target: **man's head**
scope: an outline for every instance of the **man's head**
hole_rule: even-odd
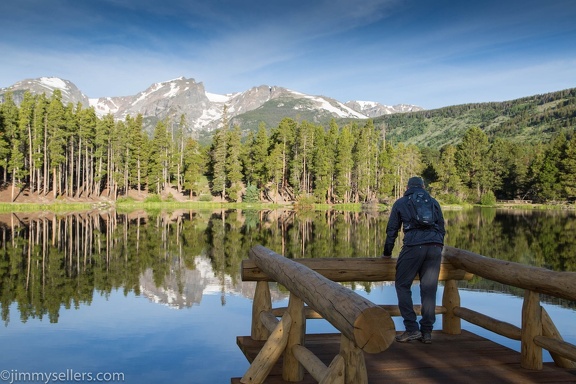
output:
[[[423,188],[424,188],[424,183],[422,178],[420,177],[418,177],[414,176],[416,177],[412,177],[408,180],[408,184],[407,187],[410,188],[416,187]]]

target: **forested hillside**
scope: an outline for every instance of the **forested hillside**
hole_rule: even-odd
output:
[[[527,97],[510,101],[457,105],[438,109],[400,114],[386,115],[374,119],[375,126],[385,125],[388,139],[396,143],[402,142],[439,149],[446,144],[458,144],[467,130],[472,127],[479,127],[488,135],[489,139],[503,138],[518,142],[549,142],[557,132],[570,133],[576,125],[576,87],[562,91]]]
[[[158,122],[152,136],[144,132],[141,114],[117,121],[110,115],[98,119],[93,109],[71,104],[64,105],[59,90],[50,96],[26,94],[18,107],[9,93],[0,107],[0,182],[4,191],[11,190],[9,201],[14,201],[22,194],[53,198],[105,198],[114,200],[135,191],[141,195],[174,192],[196,200],[260,201],[313,203],[391,202],[403,194],[408,177],[422,175],[431,191],[444,203],[479,202],[490,204],[497,199],[528,199],[540,202],[573,200],[576,195],[576,166],[575,89],[508,102],[448,107],[437,110],[387,116],[375,121],[330,122],[326,125],[284,117],[274,126],[260,125],[257,131],[242,132],[238,125],[230,124],[225,118],[207,146],[185,136],[187,120]]]

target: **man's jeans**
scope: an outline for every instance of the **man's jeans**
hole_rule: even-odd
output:
[[[403,246],[397,261],[396,270],[396,279],[395,284],[398,300],[399,310],[404,320],[405,330],[411,332],[419,330],[416,314],[413,309],[413,304],[411,288],[413,281],[418,273],[420,280],[421,311],[422,315],[420,322],[420,331],[424,333],[431,333],[435,320],[436,295],[441,261],[442,247],[439,245],[428,245],[407,246]]]

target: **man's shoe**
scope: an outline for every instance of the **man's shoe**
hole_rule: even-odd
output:
[[[425,344],[431,344],[432,342],[431,333],[422,333],[422,335],[421,342]]]
[[[408,342],[414,340],[418,340],[422,338],[422,335],[420,331],[415,331],[409,332],[411,331],[407,331],[400,335],[396,336],[395,339],[398,342]]]

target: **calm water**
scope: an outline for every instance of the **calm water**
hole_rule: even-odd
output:
[[[241,377],[249,366],[236,344],[236,336],[249,334],[254,283],[241,283],[239,276],[240,263],[254,244],[261,244],[289,257],[364,257],[381,255],[388,214],[374,212],[352,213],[332,212],[236,211],[193,211],[120,214],[116,213],[53,215],[0,214],[0,295],[3,326],[0,332],[0,382],[88,382],[90,377],[107,382],[144,383],[229,383],[231,377]],[[560,271],[576,271],[576,218],[573,213],[485,210],[447,211],[447,244],[489,256]],[[462,305],[519,326],[523,292],[477,278],[460,286]],[[565,340],[576,343],[576,302],[547,300],[543,303]],[[354,287],[358,293],[379,304],[396,304],[394,286],[387,284],[362,284]],[[462,321],[464,328],[518,350],[519,344]],[[308,321],[308,332],[334,332],[333,328],[322,320]],[[286,294],[274,288],[273,293],[274,306],[287,305]],[[397,329],[402,329],[401,319],[395,318]],[[441,286],[438,293],[438,303],[443,291]],[[546,352],[545,361],[552,361]]]

